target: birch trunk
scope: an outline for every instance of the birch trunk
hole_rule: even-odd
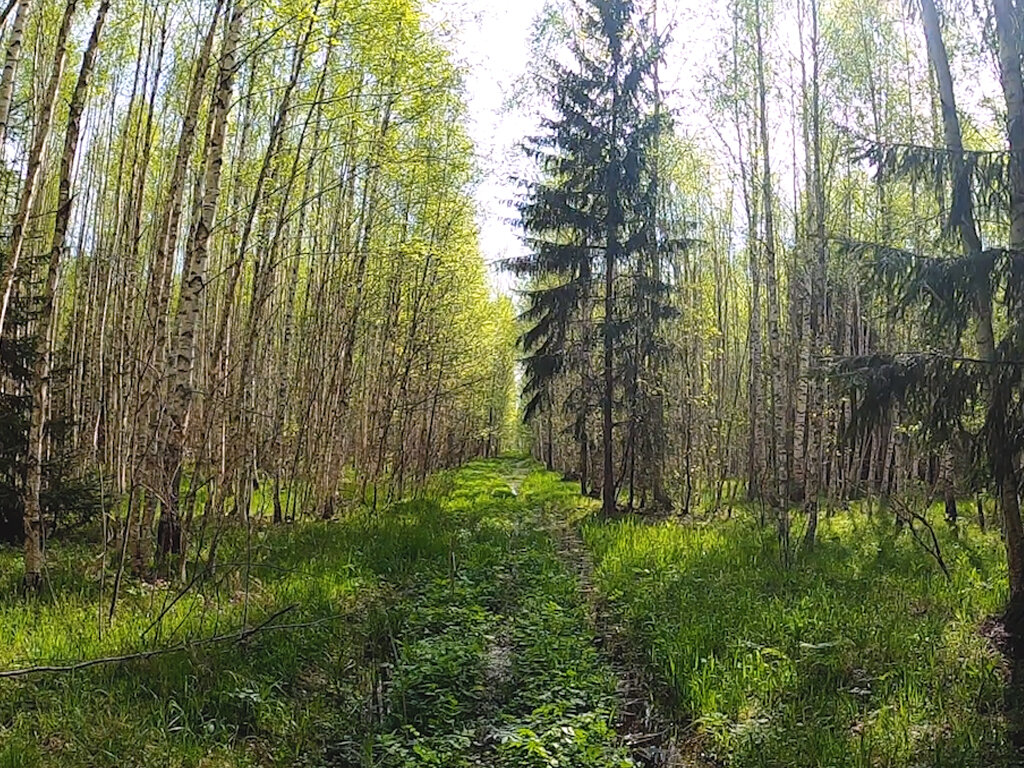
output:
[[[55,320],[54,304],[61,257],[64,250],[71,212],[71,177],[79,140],[81,121],[88,91],[89,80],[94,64],[105,18],[110,6],[110,0],[102,0],[85,52],[70,104],[64,144],[59,167],[58,196],[54,232],[47,264],[44,291],[35,340],[35,355],[31,385],[32,391],[26,479],[24,494],[25,562],[24,582],[26,590],[37,590],[42,583],[43,553],[43,521],[41,497],[50,365],[50,341]]]
[[[219,197],[228,116],[230,111],[237,49],[241,33],[242,7],[239,2],[232,5],[225,35],[216,88],[211,106],[209,142],[207,148],[203,187],[196,214],[196,222],[191,235],[186,260],[188,267],[182,283],[176,334],[165,360],[169,389],[166,407],[168,431],[164,453],[164,470],[161,479],[161,513],[158,529],[159,556],[162,561],[169,554],[179,552],[181,547],[181,524],[179,492],[184,468],[187,421],[193,395],[191,380],[195,356],[194,342],[202,295],[205,287],[210,238]]]
[[[14,77],[20,58],[26,19],[28,15],[31,0],[19,0],[10,35],[6,52],[3,71],[0,77],[0,148],[5,145],[9,123],[14,84]]]
[[[40,121],[36,127],[27,163],[27,171],[9,242],[8,257],[0,287],[4,291],[0,302],[0,338],[3,334],[11,299],[14,291],[30,218],[35,200],[45,147],[48,139],[56,105],[59,85],[65,62],[67,41],[78,0],[69,0],[65,6],[60,27],[57,35],[51,71],[43,97]]]
[[[765,256],[765,284],[767,296],[767,322],[768,326],[771,403],[773,421],[772,442],[773,451],[772,463],[775,486],[773,494],[783,508],[788,495],[785,415],[780,348],[780,317],[776,255],[776,238],[774,220],[774,200],[771,172],[770,149],[761,7],[761,0],[755,0],[756,68],[758,91],[758,116],[762,167],[761,192],[764,217],[764,233],[762,246]],[[784,510],[780,522],[783,536],[788,538],[788,515]]]

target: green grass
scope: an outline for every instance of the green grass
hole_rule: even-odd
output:
[[[145,632],[175,594],[174,587],[128,582],[114,623],[99,633],[99,560],[94,548],[83,544],[55,547],[50,551],[50,590],[37,600],[18,598],[19,552],[0,550],[0,667],[5,669],[43,662],[72,661],[166,646],[236,630],[247,614],[250,627],[289,605],[296,607],[279,621],[310,626],[258,633],[245,642],[206,645],[153,658],[68,673],[0,681],[0,766],[452,766],[525,766],[608,767],[630,765],[612,729],[615,680],[595,652],[588,614],[574,577],[566,570],[538,512],[544,499],[526,505],[512,493],[502,475],[531,473],[529,461],[481,462],[434,480],[427,498],[401,503],[381,512],[359,511],[341,521],[257,529],[252,542],[252,567],[246,601],[244,568],[226,567],[203,590],[178,601],[157,626]],[[243,560],[243,540],[225,543],[222,560]]]
[[[229,642],[65,674],[0,680],[0,766],[236,766],[622,768],[632,765],[615,732],[616,680],[597,650],[585,600],[550,531],[563,523],[578,525],[594,563],[593,577],[604,611],[621,625],[705,762],[735,766],[1007,766],[1003,662],[979,633],[980,622],[998,611],[1006,595],[999,537],[962,528],[959,539],[935,525],[954,578],[948,582],[928,555],[880,514],[850,513],[822,519],[818,545],[782,568],[774,534],[740,512],[732,520],[682,524],[595,520],[593,502],[525,459],[478,462],[433,479],[425,496],[376,512],[358,510],[338,521],[257,527],[249,544],[241,535],[223,543],[217,577],[173,605],[154,627],[152,622],[176,595],[173,585],[127,582],[114,624],[100,629],[99,559],[94,545],[65,543],[50,550],[50,590],[32,601],[19,597],[20,552],[0,549],[0,668],[94,658],[197,640],[251,626],[293,605],[278,621],[309,626],[262,632],[241,643]],[[253,563],[246,592],[244,561],[248,545]]]
[[[1005,598],[1005,574],[999,537],[970,529],[954,539],[936,517],[936,529],[953,576],[950,582],[906,532],[898,534],[889,518],[856,513],[822,519],[817,546],[787,569],[781,566],[773,530],[760,530],[752,520],[717,521],[703,524],[647,524],[635,519],[583,522],[582,533],[595,565],[595,580],[609,612],[621,622],[670,696],[677,719],[690,722],[704,751],[732,766],[974,766],[1011,765],[1002,710],[1005,672],[1001,658],[978,632],[982,621],[999,610]]]

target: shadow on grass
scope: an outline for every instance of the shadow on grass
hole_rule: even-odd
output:
[[[8,596],[0,605],[0,667],[9,668],[110,656],[233,632],[244,624],[251,626],[291,605],[295,608],[279,621],[310,626],[261,632],[242,642],[231,641],[72,673],[0,681],[0,766],[249,765],[296,765],[299,754],[311,759],[344,742],[361,742],[380,703],[372,703],[380,666],[394,653],[392,637],[406,607],[392,608],[397,595],[448,573],[455,521],[436,500],[404,502],[376,515],[361,511],[342,521],[258,529],[247,546],[244,536],[236,536],[222,546],[219,576],[174,605],[156,630],[141,636],[176,593],[174,587],[128,581],[115,623],[101,632],[97,553],[83,546],[55,547],[50,554],[50,593],[35,601],[18,597],[18,551],[0,553]]]
[[[606,601],[646,651],[653,669],[674,694],[679,718],[694,722],[710,739],[715,755],[738,766],[832,765],[837,766],[953,766],[1012,765],[1001,707],[1005,671],[1000,657],[978,632],[979,623],[998,609],[1005,595],[998,538],[971,530],[955,539],[943,530],[939,535],[954,577],[949,582],[907,534],[898,535],[890,520],[853,513],[822,520],[818,544],[788,569],[781,567],[774,533],[740,519],[708,525],[647,524],[637,519],[585,523],[583,533],[595,560],[597,582]]]

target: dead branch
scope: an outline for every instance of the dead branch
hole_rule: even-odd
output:
[[[898,518],[907,525],[914,538],[922,548],[935,559],[947,579],[951,581],[951,574],[942,556],[941,549],[933,527],[924,516],[910,509],[906,504],[894,499],[891,502]],[[928,532],[928,542],[923,539],[919,526]]]
[[[258,633],[273,630],[292,630],[315,627],[343,617],[342,613],[307,622],[286,624],[274,624],[275,620],[295,609],[298,605],[294,604],[278,610],[258,625],[238,631],[168,647],[115,656],[96,658],[63,665],[44,665],[4,671],[0,672],[0,679],[18,678],[34,674],[53,673],[67,673],[102,665],[121,663],[152,658],[157,656],[191,650],[195,648],[227,642],[242,643]]]

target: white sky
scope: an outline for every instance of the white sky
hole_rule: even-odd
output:
[[[482,176],[477,191],[480,244],[485,259],[491,265],[492,283],[497,290],[510,291],[512,281],[497,266],[497,262],[522,250],[514,226],[506,221],[514,214],[508,203],[513,191],[508,179],[520,162],[516,144],[535,130],[536,122],[532,111],[508,105],[518,84],[527,75],[532,23],[543,8],[544,0],[434,0],[430,5],[431,16],[442,25],[456,61],[466,68],[466,93],[470,117],[469,133],[475,144]]]

